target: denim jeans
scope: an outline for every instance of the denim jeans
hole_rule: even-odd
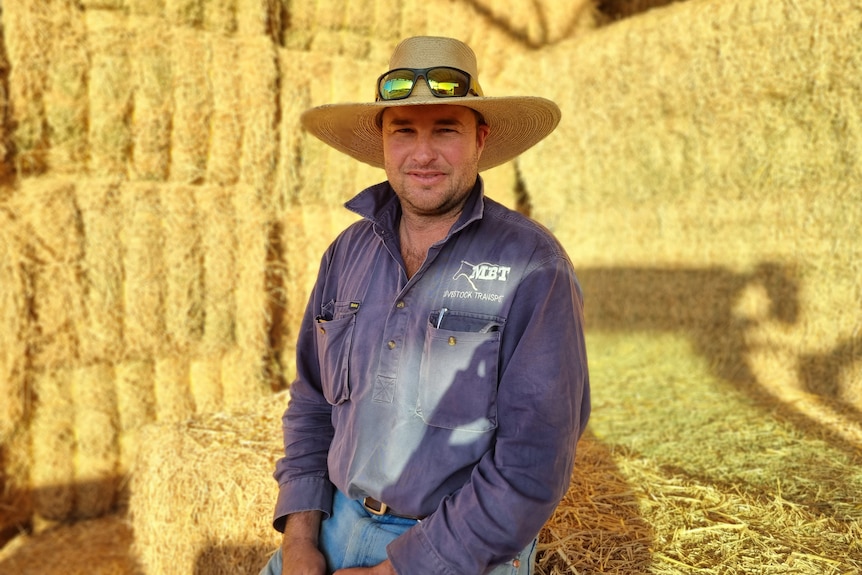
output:
[[[321,523],[320,548],[326,559],[329,574],[340,568],[353,567],[368,567],[373,566],[387,559],[386,546],[411,527],[416,524],[416,520],[395,517],[390,515],[376,516],[367,512],[359,501],[350,500],[344,495],[337,491],[333,503],[332,516]],[[534,540],[518,555],[519,567],[515,567],[514,561],[499,565],[485,575],[532,575],[535,563],[536,541]],[[280,548],[270,559],[259,575],[281,575],[283,559]]]

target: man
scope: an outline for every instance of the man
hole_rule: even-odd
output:
[[[589,391],[580,289],[566,252],[543,227],[485,197],[479,172],[514,158],[550,133],[560,120],[556,104],[538,97],[485,98],[477,80],[475,55],[464,43],[448,38],[418,37],[405,40],[394,50],[389,71],[378,79],[376,103],[321,106],[303,113],[303,126],[322,140],[357,159],[385,169],[388,181],[365,190],[345,205],[365,218],[344,231],[327,250],[301,326],[297,354],[297,376],[284,417],[285,457],[275,466],[279,492],[273,525],[284,533],[283,544],[262,573],[279,574],[437,574],[532,573],[537,535],[567,490],[577,442],[589,416]]]

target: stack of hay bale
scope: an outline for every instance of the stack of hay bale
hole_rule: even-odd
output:
[[[404,36],[427,33],[457,36],[475,47],[486,94],[536,93],[559,102],[564,116],[558,131],[522,158],[485,174],[492,196],[527,210],[561,238],[582,274],[590,324],[598,329],[657,322],[643,302],[612,300],[626,278],[654,278],[638,292],[673,310],[656,278],[730,276],[739,289],[729,296],[702,282],[705,302],[725,302],[708,327],[696,323],[704,314],[681,314],[678,329],[692,331],[722,378],[744,371],[748,383],[856,440],[862,437],[841,409],[862,410],[861,292],[860,91],[862,9],[851,0],[734,1],[689,0],[601,28],[591,0],[511,2],[429,0],[280,2],[276,0],[12,0],[1,7],[8,101],[0,131],[0,364],[0,506],[14,511],[0,518],[0,533],[37,518],[56,520],[103,515],[128,498],[126,475],[136,469],[132,506],[140,562],[153,573],[164,572],[164,558],[175,557],[185,573],[205,564],[208,572],[257,565],[271,539],[265,487],[278,447],[278,416],[286,397],[272,393],[290,382],[296,328],[324,246],[353,218],[338,207],[358,190],[383,178],[381,171],[351,161],[300,132],[297,118],[304,108],[334,101],[365,101],[394,44]],[[775,313],[774,276],[791,280],[794,314]],[[185,538],[189,526],[164,516],[169,507],[174,518],[195,515],[199,533]],[[234,527],[206,516],[220,511],[226,520],[254,514]],[[183,453],[192,467],[164,454]],[[167,479],[184,490],[161,490]],[[207,466],[233,470],[209,475]]]

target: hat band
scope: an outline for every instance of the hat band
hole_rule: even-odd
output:
[[[424,79],[432,95],[439,98],[466,97],[469,93],[479,97],[483,95],[481,88],[476,80],[468,73],[457,68],[442,66],[425,68],[398,68],[389,71],[378,77],[376,101],[388,101],[405,99],[410,96],[420,77]]]

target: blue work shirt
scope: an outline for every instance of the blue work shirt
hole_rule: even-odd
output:
[[[431,247],[421,268],[408,279],[399,250],[400,203],[387,182],[366,189],[345,205],[365,218],[347,228],[326,251],[298,336],[297,375],[283,420],[285,457],[278,462],[274,476],[280,485],[274,524],[281,531],[287,514],[307,510],[331,511],[333,485],[354,500],[369,496],[387,504],[397,513],[426,517],[386,549],[398,574],[479,574],[515,556],[536,536],[567,490],[578,440],[587,423],[590,406],[581,291],[568,256],[554,237],[540,225],[484,196],[480,177],[459,219],[444,239]]]

